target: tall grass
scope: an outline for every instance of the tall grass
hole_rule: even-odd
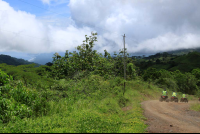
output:
[[[200,103],[198,102],[193,104],[192,104],[190,108],[191,110],[198,111],[200,112]]]
[[[28,133],[39,132],[48,133],[52,132],[63,133],[121,133],[142,133],[146,132],[147,124],[146,126],[144,122],[146,119],[143,114],[143,110],[140,103],[141,101],[153,99],[158,99],[162,91],[162,89],[152,84],[147,83],[139,79],[132,80],[126,82],[126,91],[123,97],[123,79],[118,77],[112,77],[106,80],[104,78],[97,75],[92,75],[88,77],[80,80],[60,80],[56,86],[52,87],[52,90],[47,90],[40,96],[47,99],[48,108],[46,113],[42,112],[43,111],[39,112],[40,116],[32,118],[33,117],[28,118],[26,117],[22,118],[18,118],[14,121],[7,122],[7,124],[0,122],[0,132],[7,133]]]

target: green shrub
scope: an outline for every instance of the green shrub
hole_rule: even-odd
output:
[[[119,95],[119,98],[118,103],[120,107],[125,107],[126,105],[129,101],[130,100],[121,95]]]
[[[8,99],[6,98],[1,98],[0,103],[0,120],[1,120],[5,123],[9,122],[10,121],[14,121],[18,118],[30,117],[32,115],[32,111],[29,107],[24,104],[17,103],[13,98]]]
[[[1,68],[0,71],[0,86],[2,86],[6,84],[11,80],[12,80],[12,76],[8,76],[5,72],[1,71]]]
[[[164,88],[175,89],[179,88],[178,87],[178,86],[175,80],[170,78],[160,78],[156,80],[155,83],[155,84],[159,85]]]
[[[136,78],[136,71],[135,71],[133,63],[129,63],[127,66],[127,71],[129,76],[130,75],[131,80],[132,79]]]
[[[159,70],[158,72],[155,68],[147,68],[149,69],[145,70],[143,75],[142,76],[144,80],[145,81],[146,81],[150,79],[155,80],[159,78],[161,74],[160,74]]]
[[[8,122],[12,120],[12,121],[17,119],[15,118],[22,118],[29,117],[33,116],[46,115],[48,110],[49,110],[49,104],[46,97],[47,92],[41,92],[41,94],[38,92],[32,89],[32,90],[29,89],[24,86],[23,82],[19,81],[18,82],[16,87],[14,87],[14,88],[9,85],[1,86],[0,91],[1,95],[0,102],[0,113],[1,111],[0,117],[1,115],[0,120],[2,120],[4,122]]]

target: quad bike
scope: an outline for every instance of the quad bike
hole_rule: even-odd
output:
[[[173,102],[178,102],[178,98],[174,96],[172,96],[170,100],[171,102],[175,101]]]
[[[162,94],[159,100],[160,102],[164,101],[169,102],[168,96],[162,96]]]
[[[187,102],[188,104],[188,99],[186,98],[182,98],[181,97],[180,102],[185,102],[186,103]]]

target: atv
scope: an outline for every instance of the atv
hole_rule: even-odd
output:
[[[186,103],[187,102],[188,104],[188,99],[186,98],[182,98],[181,97],[180,102],[185,102]]]
[[[173,102],[178,102],[178,98],[174,96],[172,96],[170,100],[171,102],[175,101]]]
[[[160,102],[164,101],[169,102],[168,96],[162,96],[162,94],[159,100]]]

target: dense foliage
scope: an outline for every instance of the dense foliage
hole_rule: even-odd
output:
[[[94,44],[97,40],[97,33],[92,33],[89,37],[86,35],[82,45],[76,47],[77,50],[72,53],[66,50],[65,56],[61,57],[57,52],[54,55],[52,64],[49,62],[38,67],[34,64],[23,65],[13,66],[15,65],[0,64],[0,132],[79,132],[96,132],[100,133],[107,132],[145,132],[146,125],[144,123],[145,118],[142,114],[142,110],[140,106],[140,102],[149,96],[153,98],[158,96],[162,90],[161,88],[165,88],[179,92],[184,92],[188,94],[194,94],[200,97],[200,92],[199,88],[200,84],[200,68],[196,68],[188,72],[183,72],[178,70],[172,71],[165,69],[159,69],[152,66],[145,69],[139,67],[144,63],[144,59],[128,58],[128,54],[125,50],[126,76],[127,80],[126,89],[124,94],[124,53],[123,49],[119,51],[118,55],[115,51],[115,57],[111,57],[110,53],[104,50],[104,54],[99,53],[95,50],[93,50]],[[131,106],[131,110],[124,112],[123,109]],[[168,54],[165,52],[162,56],[167,60]],[[165,60],[155,59],[158,64]],[[161,56],[159,54],[155,56]]]

